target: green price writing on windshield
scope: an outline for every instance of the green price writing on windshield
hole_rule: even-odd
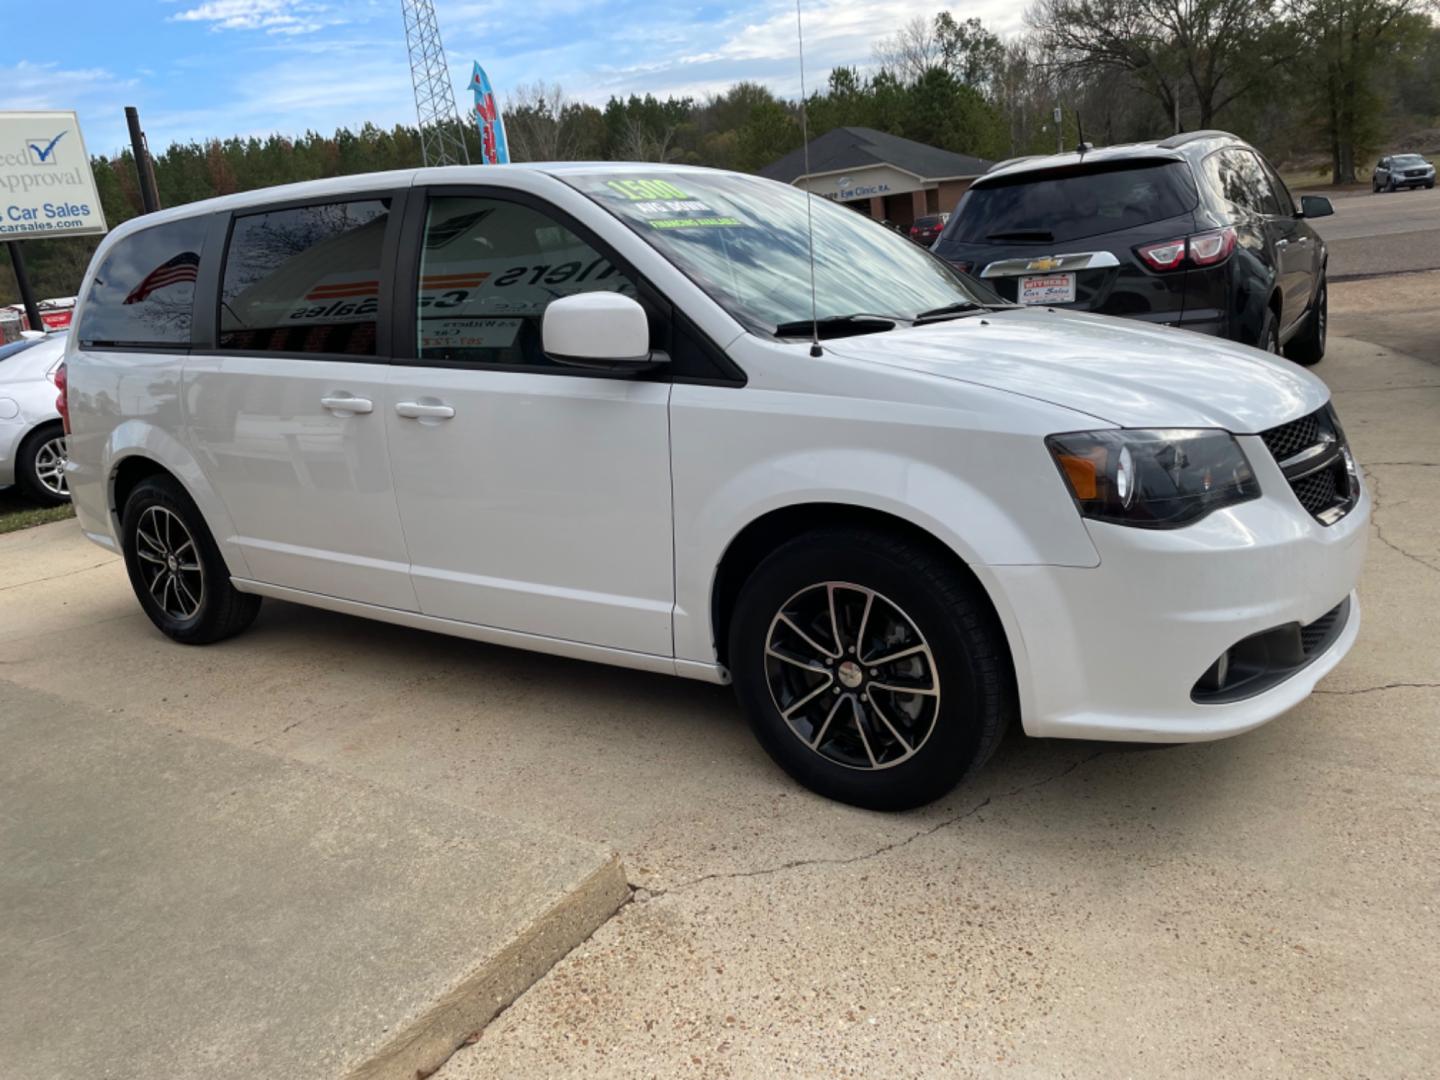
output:
[[[688,195],[676,186],[666,181],[650,179],[632,179],[628,180],[607,180],[607,186],[628,199],[635,201],[661,199],[688,199]]]

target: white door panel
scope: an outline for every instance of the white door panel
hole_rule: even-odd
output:
[[[384,407],[388,399],[389,365],[332,360],[234,356],[191,356],[185,364],[184,391],[190,441],[197,460],[226,505],[251,571],[259,581],[413,612],[416,603],[390,475]]]
[[[396,366],[385,410],[393,475],[421,613],[556,638],[668,656],[672,654],[673,565],[667,383],[574,375]]]

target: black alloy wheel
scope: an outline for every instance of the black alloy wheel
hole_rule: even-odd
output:
[[[224,560],[199,510],[178,482],[168,476],[152,476],[140,482],[126,500],[122,521],[122,549],[132,587],[143,609],[158,629],[178,643],[207,644],[237,634],[255,620],[261,598],[235,590]]]
[[[776,762],[800,783],[827,797],[874,809],[904,809],[933,801],[976,770],[990,757],[1015,711],[1014,681],[1003,633],[975,581],[951,559],[927,545],[875,532],[834,528],[803,535],[781,546],[756,569],[742,590],[731,625],[728,654],[737,693],[759,741]]]

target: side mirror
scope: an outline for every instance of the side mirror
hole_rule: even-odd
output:
[[[551,302],[543,312],[542,341],[545,354],[556,362],[574,366],[616,370],[642,371],[664,362],[664,354],[652,354],[649,343],[649,325],[644,309],[632,298],[614,292],[598,291],[563,297]]]
[[[1301,195],[1301,216],[1308,219],[1329,216],[1334,213],[1331,201],[1327,197],[1311,195]]]

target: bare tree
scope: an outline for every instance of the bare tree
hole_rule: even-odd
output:
[[[667,162],[675,159],[677,152],[673,144],[677,129],[675,125],[668,125],[657,131],[653,131],[639,119],[631,118],[625,124],[622,136],[617,147],[617,160]]]
[[[573,113],[568,99],[560,85],[538,82],[528,85],[519,85],[506,102],[504,121],[511,158],[517,161],[559,161],[573,159],[578,148],[578,138],[570,120]]]
[[[1275,32],[1275,0],[1038,0],[1026,17],[1055,56],[1054,64],[1061,68],[1123,71],[1133,75],[1170,115],[1177,115],[1182,96],[1196,107],[1199,127],[1208,127],[1227,105],[1272,77],[1271,66],[1294,55],[1299,43]]]
[[[916,16],[905,24],[894,34],[876,42],[872,50],[875,62],[881,67],[889,70],[906,84],[916,82],[928,69],[944,66],[944,50],[934,20]]]

